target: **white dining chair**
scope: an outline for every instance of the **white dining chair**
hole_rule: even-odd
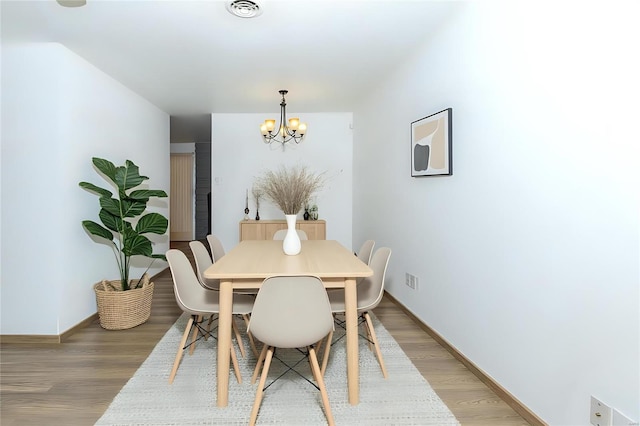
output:
[[[215,262],[219,260],[226,254],[225,250],[221,242],[218,237],[212,234],[206,236],[211,252],[212,261]]]
[[[320,370],[315,350],[313,345],[331,335],[334,328],[333,318],[326,290],[320,278],[312,276],[274,276],[264,280],[258,292],[250,322],[249,329],[256,339],[264,343],[252,380],[253,384],[259,371],[262,371],[250,419],[250,426],[255,424],[261,404],[270,365],[276,348],[307,348],[312,372],[321,394],[321,398],[327,420],[331,426],[334,422],[323,377]]]
[[[364,280],[357,284],[357,309],[360,319],[360,323],[364,323],[366,328],[367,339],[373,346],[382,371],[383,377],[387,378],[387,373],[380,348],[369,312],[379,305],[384,293],[384,284],[386,272],[391,253],[391,249],[383,247],[375,251],[371,259],[370,266],[373,271],[373,275],[364,279]],[[327,291],[333,314],[345,314],[345,308],[344,291],[336,289]],[[322,361],[322,374],[324,374],[328,360],[328,352],[325,350],[325,356]],[[327,345],[332,344],[327,339]]]
[[[359,250],[356,253],[357,257],[363,262],[368,265],[369,265],[375,244],[375,240],[366,240],[361,246]]]
[[[196,266],[196,270],[199,281],[202,286],[212,291],[219,292],[219,280],[212,280],[204,278],[204,271],[213,264],[213,262],[206,248],[202,242],[198,241],[191,241],[189,245],[194,257]],[[249,319],[255,298],[249,295],[237,293],[234,292],[232,315],[240,315],[248,327]],[[232,321],[233,331],[243,359],[246,355],[245,348],[238,328],[235,321],[232,316]],[[249,332],[248,336],[251,348],[257,358],[258,354],[253,338]],[[208,328],[209,328],[213,317],[210,317]],[[194,340],[196,335],[194,332]]]
[[[181,250],[171,249],[165,253],[173,279],[175,299],[178,305],[184,312],[190,315],[181,340],[178,349],[169,378],[169,383],[172,384],[180,364],[184,350],[190,346],[194,347],[195,341],[187,345],[187,340],[192,330],[199,331],[204,335],[209,334],[201,327],[201,318],[219,313],[219,299],[216,292],[205,289],[200,283],[186,255]],[[233,366],[238,383],[242,381],[234,346],[231,346],[230,353]]]

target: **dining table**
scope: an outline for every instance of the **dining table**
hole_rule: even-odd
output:
[[[205,279],[220,280],[218,328],[217,361],[216,375],[217,379],[217,407],[224,407],[228,405],[232,319],[232,307],[234,291],[259,289],[265,279],[272,276],[281,276],[312,275],[320,278],[326,288],[343,288],[345,293],[345,309],[346,331],[348,398],[350,405],[359,404],[358,323],[356,279],[373,275],[372,269],[358,258],[354,253],[335,240],[301,240],[301,252],[296,255],[287,255],[283,252],[282,241],[270,240],[246,240],[241,242],[203,272]]]

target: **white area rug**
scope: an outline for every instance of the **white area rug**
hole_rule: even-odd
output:
[[[223,409],[216,406],[216,339],[200,340],[192,357],[185,353],[173,384],[168,385],[168,379],[178,345],[188,318],[185,313],[179,318],[154,349],[148,358],[115,398],[96,425],[241,425],[248,424],[257,386],[249,384],[256,361],[245,337],[247,356],[243,360],[238,353],[243,382],[238,384],[232,372],[230,379],[229,405]],[[347,395],[345,338],[333,345],[325,377],[332,412],[337,425],[460,425],[455,418],[378,320],[372,315],[389,377],[384,379],[374,354],[368,347],[366,340],[360,338],[360,404],[352,406],[348,403]],[[321,425],[326,423],[318,390],[294,373],[290,371],[266,390],[257,421],[258,425]],[[275,354],[286,360],[298,359],[304,355],[295,350],[279,350]],[[285,368],[274,358],[269,373],[269,380],[277,377]],[[296,370],[310,378],[311,374],[307,360],[299,364]],[[335,339],[345,331],[336,327]],[[244,332],[244,321],[237,320],[238,324]]]

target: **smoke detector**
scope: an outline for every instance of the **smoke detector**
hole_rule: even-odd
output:
[[[255,1],[249,0],[234,0],[226,2],[226,9],[232,14],[238,17],[245,18],[251,18],[256,17],[262,14],[262,9],[259,3]]]

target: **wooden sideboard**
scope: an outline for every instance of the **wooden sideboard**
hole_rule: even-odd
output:
[[[285,220],[242,220],[239,225],[239,231],[240,241],[247,240],[268,240],[272,239],[275,232],[281,229],[286,229],[287,225]],[[304,231],[310,240],[322,240],[326,239],[326,224],[325,220],[303,221],[298,220],[296,224],[296,228]]]

